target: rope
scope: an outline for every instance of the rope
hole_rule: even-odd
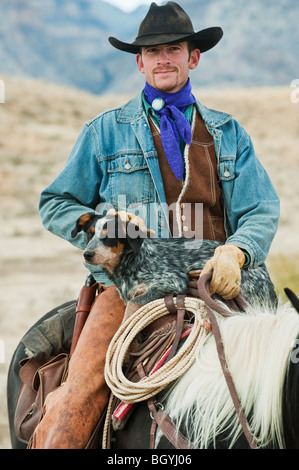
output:
[[[128,380],[123,373],[122,369],[125,358],[130,345],[138,333],[155,320],[169,313],[164,303],[164,299],[159,299],[149,303],[139,309],[125,322],[121,326],[113,338],[109,346],[106,357],[105,372],[105,380],[112,393],[122,401],[126,403],[137,403],[148,399],[157,394],[179,377],[190,368],[195,359],[195,355],[200,343],[206,338],[206,331],[202,324],[207,321],[204,303],[198,299],[187,297],[185,299],[185,309],[194,314],[194,324],[190,334],[184,345],[174,357],[153,374],[136,383]]]
[[[125,358],[129,348],[136,335],[146,327],[157,319],[169,313],[163,298],[151,302],[142,307],[132,314],[120,327],[111,341],[106,355],[105,372],[105,380],[112,393],[109,402],[103,436],[103,448],[106,448],[107,438],[107,430],[111,416],[111,409],[113,396],[115,396],[125,403],[129,404],[144,401],[156,395],[188,370],[194,362],[200,343],[204,341],[209,333],[204,326],[207,321],[206,309],[203,301],[199,299],[190,297],[185,297],[185,309],[194,314],[194,323],[188,338],[182,347],[175,356],[154,373],[138,382],[131,382],[124,375],[122,370]],[[174,298],[175,306],[177,300]]]

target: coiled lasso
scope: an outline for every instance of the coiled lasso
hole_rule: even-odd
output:
[[[136,403],[149,399],[160,392],[189,369],[195,360],[196,354],[201,342],[203,343],[209,333],[204,326],[207,321],[206,308],[204,302],[197,298],[189,297],[185,297],[185,308],[194,315],[194,321],[192,329],[185,342],[175,356],[159,369],[152,374],[137,382],[131,382],[124,375],[122,370],[125,358],[129,348],[136,335],[146,327],[157,319],[169,313],[165,305],[163,298],[151,302],[142,307],[132,314],[120,327],[114,336],[109,346],[106,357],[105,372],[105,380],[112,393],[108,407],[106,420],[103,437],[103,449],[106,445],[107,421],[110,417],[113,394],[125,403]],[[173,302],[176,304],[176,297]]]

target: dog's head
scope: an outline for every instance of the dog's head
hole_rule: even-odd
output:
[[[71,234],[73,238],[81,231],[85,231],[87,238],[87,245],[83,255],[87,263],[94,265],[100,265],[112,274],[115,268],[119,263],[122,253],[130,251],[138,251],[142,245],[145,238],[153,236],[154,232],[146,228],[143,220],[136,216],[123,211],[117,213],[112,208],[105,216],[97,215],[93,213],[87,213],[83,215],[77,220],[76,225]]]

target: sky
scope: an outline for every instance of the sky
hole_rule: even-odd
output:
[[[105,1],[114,5],[118,7],[123,10],[128,12],[133,10],[142,4],[146,5],[150,5],[152,2],[152,0],[105,0]],[[161,0],[155,0],[155,2],[159,5],[164,2]]]

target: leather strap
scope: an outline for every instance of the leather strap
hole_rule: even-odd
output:
[[[250,432],[246,417],[243,411],[228,365],[225,355],[224,347],[220,331],[216,317],[209,306],[214,305],[214,310],[223,315],[223,309],[210,297],[209,290],[209,283],[213,274],[209,273],[202,276],[198,281],[198,291],[197,298],[198,296],[205,302],[207,309],[207,313],[212,329],[215,338],[216,346],[221,366],[234,406],[245,436],[251,449],[258,449],[257,445],[251,432]],[[240,295],[236,305],[245,307],[247,304]],[[223,316],[228,316],[226,311]]]
[[[211,296],[209,292],[209,287],[212,276],[212,273],[208,273],[200,277],[200,271],[197,275],[193,270],[192,275],[193,279],[188,282],[188,286],[187,293],[192,295],[203,300],[205,304],[218,313],[225,317],[232,316],[228,311],[220,306],[216,301],[216,299],[223,301],[223,297],[216,295]],[[224,301],[229,309],[237,312],[244,311],[248,306],[246,301],[240,293],[234,299],[226,300]]]
[[[127,376],[130,381],[134,381],[133,377],[135,374],[134,369],[137,368],[138,364],[143,362],[146,359],[148,359],[145,366],[148,373],[149,373],[159,359],[170,346],[172,342],[174,337],[174,333],[170,330],[169,333],[162,336],[161,338],[158,336],[152,339],[146,347],[142,349],[141,354],[133,363],[131,367],[133,372]],[[130,354],[134,357],[134,352]]]
[[[177,449],[189,449],[189,443],[187,440],[179,430],[177,430],[176,426],[169,416],[164,413],[161,409],[157,410],[155,397],[153,397],[149,399],[148,398],[147,403],[152,421],[150,432],[150,449],[155,449],[155,440],[157,425],[162,432],[172,445]],[[147,376],[144,369],[141,363],[137,367],[138,373],[141,380]]]
[[[156,405],[152,397],[151,399],[148,400],[148,405],[153,422],[157,425],[164,435],[173,446],[177,449],[190,449],[189,443],[187,439],[183,435],[176,427],[176,426],[169,416],[161,410],[157,410]],[[154,449],[155,441],[155,436],[151,433],[151,449]]]
[[[176,328],[176,332],[170,352],[165,362],[165,363],[171,360],[175,355],[179,344],[183,329],[184,323],[185,311],[185,306],[184,302],[185,296],[183,295],[179,295],[176,297],[177,307],[177,317]]]
[[[70,358],[74,351],[88,316],[92,305],[96,296],[97,291],[101,292],[104,288],[95,281],[92,285],[88,285],[88,280],[85,285],[81,289],[77,302],[76,309],[76,317],[73,336],[72,343],[70,351]]]
[[[175,305],[173,300],[173,296],[171,295],[164,297],[164,302],[166,307],[170,314],[175,314],[177,313],[177,309]]]
[[[216,317],[209,307],[207,307],[207,312],[209,320],[211,324],[212,329],[212,333],[214,334],[218,355],[224,376],[232,399],[237,415],[248,443],[251,449],[256,449],[258,448],[254,440],[254,438],[249,429],[246,417],[244,413],[233,381],[225,355],[223,342]]]

